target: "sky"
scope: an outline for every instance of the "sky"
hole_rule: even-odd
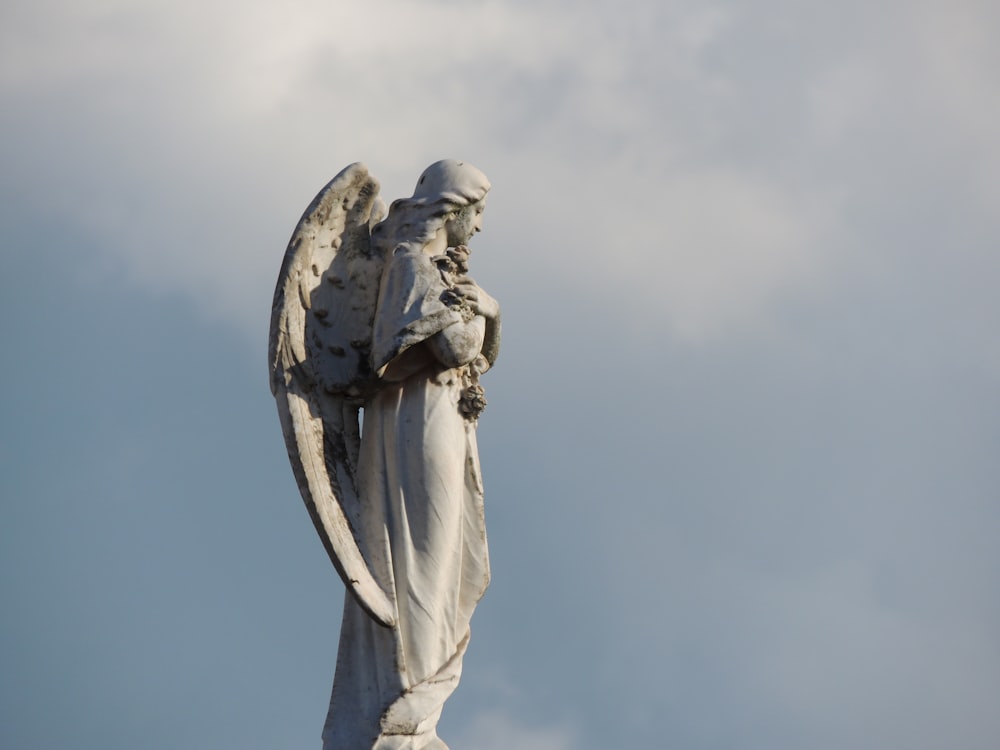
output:
[[[493,181],[483,232],[472,244],[472,274],[504,307],[504,344],[496,368],[483,378],[490,403],[478,426],[494,582],[476,613],[462,684],[446,707],[439,731],[453,750],[604,750],[616,747],[765,750],[995,749],[1000,743],[1000,245],[1000,8],[984,0],[694,2],[690,0],[417,0],[347,1],[7,0],[0,9],[0,519],[0,747],[198,750],[318,747],[335,660],[343,588],[314,532],[292,479],[268,382],[266,350],[271,298],[286,241],[312,196],[347,163],[365,161],[389,200],[409,194],[422,168],[442,157],[470,160]]]

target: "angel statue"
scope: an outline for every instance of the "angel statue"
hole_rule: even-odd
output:
[[[486,402],[478,379],[496,360],[500,336],[499,305],[468,276],[468,242],[480,228],[489,181],[481,171],[462,161],[444,160],[431,165],[421,175],[412,198],[393,201],[386,214],[377,182],[360,162],[344,169],[317,196],[300,219],[285,255],[274,298],[269,347],[271,382],[293,471],[303,498],[326,549],[346,588],[335,677],[323,738],[323,750],[448,750],[435,731],[444,703],[457,686],[470,634],[470,618],[490,579],[476,432],[477,419]]]

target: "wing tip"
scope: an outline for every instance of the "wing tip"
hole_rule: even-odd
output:
[[[369,591],[365,597],[361,590],[360,582],[352,581],[352,592],[363,608],[377,623],[386,628],[393,628],[396,624],[396,617],[394,608],[389,599],[380,588],[376,593]]]

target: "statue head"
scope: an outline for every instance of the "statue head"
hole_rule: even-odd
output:
[[[434,204],[446,202],[459,206],[466,206],[477,203],[485,197],[491,186],[485,174],[471,164],[456,160],[447,159],[436,162],[425,169],[418,180],[412,199]]]
[[[384,222],[378,226],[372,236],[393,247],[400,242],[428,243],[443,226],[448,234],[448,245],[453,246],[467,243],[474,233],[479,231],[485,198],[491,186],[485,174],[469,163],[450,159],[436,162],[425,169],[419,178],[412,197],[394,201]]]

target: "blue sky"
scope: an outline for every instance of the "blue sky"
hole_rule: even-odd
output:
[[[271,295],[286,240],[312,195],[348,162],[365,160],[390,199],[409,193],[421,169],[440,157],[469,159],[493,181],[485,228],[473,244],[472,273],[504,306],[505,340],[479,427],[494,580],[476,615],[462,685],[447,706],[440,731],[454,749],[595,750],[611,747],[991,749],[1000,741],[1000,551],[1000,294],[1000,56],[998,11],[988,2],[565,2],[204,2],[11,2],[0,9],[0,330],[5,352],[0,405],[0,746],[29,750],[67,747],[178,749],[318,747],[335,657],[342,590],[297,495],[267,384],[265,349]]]

